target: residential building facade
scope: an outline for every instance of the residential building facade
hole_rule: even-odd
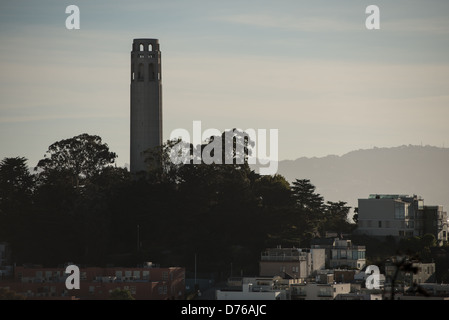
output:
[[[118,267],[103,268],[99,267],[80,267],[80,289],[67,289],[65,282],[69,275],[65,273],[65,268],[44,268],[37,266],[20,266],[14,268],[14,275],[12,279],[0,281],[0,287],[4,287],[24,296],[29,300],[36,299],[70,299],[93,300],[109,300],[112,292],[116,289],[129,290],[135,300],[169,300],[185,298],[185,269],[180,267],[172,267],[162,268],[149,266],[132,268]]]
[[[317,249],[321,248],[326,250],[326,259],[325,263],[327,268],[351,268],[359,270],[363,269],[366,264],[366,250],[365,246],[353,245],[351,240],[347,239],[331,238],[325,239],[315,239],[311,245],[312,249]]]
[[[422,197],[396,194],[372,194],[366,199],[358,199],[358,226],[356,233],[382,237],[391,236],[399,238],[418,236],[422,236],[428,233],[432,233],[440,244],[448,240],[448,228],[447,213],[443,211],[443,206],[434,206],[424,205],[424,201]]]
[[[306,278],[313,275],[313,273],[319,270],[324,269],[325,265],[325,250],[320,248],[314,249],[283,248],[279,246],[276,248],[270,248],[261,254],[261,258],[259,264],[259,275],[269,277],[278,276],[296,278]]]
[[[334,300],[338,296],[342,294],[347,294],[351,292],[351,283],[302,283],[298,284],[291,285],[291,300]]]
[[[398,285],[406,287],[405,288],[413,286],[415,284],[431,283],[435,282],[435,269],[436,271],[435,263],[423,263],[419,261],[413,262],[411,263],[411,267],[416,269],[416,272],[399,270],[396,274],[396,265],[390,261],[385,262],[385,272],[386,280],[390,283],[392,278],[396,275],[395,283]]]

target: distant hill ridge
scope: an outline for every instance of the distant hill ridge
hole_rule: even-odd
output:
[[[344,201],[354,208],[359,198],[366,198],[370,194],[415,194],[423,197],[426,205],[444,205],[444,211],[449,211],[449,148],[444,148],[429,146],[404,145],[398,147],[365,149],[352,151],[341,156],[332,155],[312,158],[302,157],[295,160],[285,160],[279,162],[278,173],[282,175],[291,183],[296,179],[309,179],[317,187],[316,191],[322,195],[326,201]]]

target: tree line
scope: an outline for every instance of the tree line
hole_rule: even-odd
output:
[[[261,250],[277,245],[307,247],[314,237],[322,236],[328,230],[340,233],[350,233],[356,225],[347,219],[350,209],[345,202],[325,201],[309,179],[296,179],[291,185],[282,175],[259,175],[245,163],[220,164],[190,163],[173,164],[168,155],[176,141],[168,141],[162,147],[151,150],[147,153],[148,167],[146,171],[136,174],[114,164],[117,156],[98,135],[81,134],[72,138],[60,140],[50,145],[44,156],[30,172],[26,157],[4,158],[0,163],[0,240],[11,244],[13,262],[18,264],[31,263],[53,266],[69,262],[99,266],[111,264],[132,266],[147,260],[164,265],[183,266],[193,271],[194,257],[197,257],[198,271],[217,272],[228,277],[231,264],[236,273],[240,271],[256,274]],[[236,144],[249,142],[236,139]],[[208,142],[198,147],[205,148]]]

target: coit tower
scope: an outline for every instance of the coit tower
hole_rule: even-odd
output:
[[[161,72],[161,56],[159,43],[158,39],[134,39],[131,54],[131,73],[130,96],[130,172],[146,171],[147,167],[145,160],[146,156],[143,152],[149,149],[157,147],[162,145],[162,95]]]

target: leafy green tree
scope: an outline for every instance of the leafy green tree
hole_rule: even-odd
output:
[[[14,257],[19,253],[25,250],[29,234],[28,226],[30,226],[30,220],[32,220],[32,206],[35,183],[34,179],[29,170],[27,164],[27,159],[23,157],[16,157],[14,158],[4,158],[0,163],[0,241],[7,241],[12,245]]]
[[[295,201],[298,208],[305,210],[318,215],[322,213],[324,208],[324,198],[319,194],[315,192],[316,187],[311,183],[309,179],[296,179],[293,183],[292,189],[293,197]]]
[[[64,139],[50,145],[43,159],[40,160],[34,170],[39,171],[39,176],[45,180],[51,180],[52,177],[61,177],[70,179],[72,186],[77,188],[85,181],[100,173],[104,168],[113,164],[117,155],[109,150],[108,144],[102,143],[102,139],[98,136],[84,133],[69,139]]]
[[[245,132],[234,128],[234,129],[226,131],[222,133],[221,137],[211,137],[210,142],[214,142],[215,139],[221,139],[222,151],[222,163],[225,164],[231,163],[235,164],[239,164],[248,163],[248,159],[251,155],[252,149],[251,149],[255,144]]]
[[[179,166],[176,171],[178,187],[181,193],[187,195],[187,198],[200,200],[207,208],[222,206],[225,208],[236,205],[240,206],[250,203],[254,203],[255,199],[252,190],[254,183],[258,176],[249,167],[247,161],[247,157],[250,153],[249,146],[253,144],[244,133],[235,129],[223,133],[219,136],[211,136],[204,144],[197,146],[189,145],[185,146],[191,152],[185,164]],[[205,163],[203,157],[201,160],[197,159],[198,153],[201,155],[207,155],[218,163]]]
[[[311,183],[309,179],[301,179],[303,180],[296,179],[291,187],[292,191],[292,196],[295,203],[296,213],[298,221],[296,225],[301,234],[301,237],[308,240],[319,235],[319,228],[323,218],[325,209],[324,204],[324,198],[319,194],[315,192],[315,186]]]
[[[0,163],[0,209],[5,210],[5,207],[12,207],[28,202],[31,198],[34,187],[34,179],[29,170],[27,164],[27,159],[23,157],[16,157],[14,158],[4,158]]]
[[[281,175],[275,174],[274,176],[266,175],[262,176],[255,181],[254,191],[256,196],[260,197],[263,206],[274,207],[285,207],[291,205],[292,203],[291,191],[289,182]]]
[[[76,260],[96,263],[105,259],[105,252],[110,252],[109,244],[111,237],[109,230],[110,220],[109,214],[110,206],[110,199],[115,196],[119,185],[127,179],[125,171],[112,166],[117,156],[114,152],[109,151],[108,145],[102,142],[100,137],[86,134],[82,134],[72,138],[61,140],[50,145],[44,158],[39,161],[36,167],[38,181],[33,201],[33,217],[27,222],[34,225],[30,237],[36,240],[28,244],[29,250],[24,258],[32,259],[33,262],[54,265],[69,260]]]
[[[181,159],[182,151],[186,148],[191,148],[191,145],[179,139],[174,139],[172,140],[168,140],[161,146],[154,147],[144,151],[145,157],[145,162],[147,166],[147,171],[138,173],[139,177],[146,179],[150,182],[158,184],[162,183],[169,184],[176,184],[178,182],[178,170],[183,164],[183,162],[175,163],[171,160],[171,157],[179,156]],[[188,154],[188,160],[191,161],[191,156]]]
[[[128,290],[117,288],[110,293],[110,299],[113,300],[135,300],[130,291]]]
[[[336,202],[328,201],[325,206],[324,218],[321,222],[321,229],[323,232],[327,230],[328,231],[332,230],[337,232],[344,233],[351,231],[351,226],[347,218],[351,207],[345,205],[348,203],[341,201]]]

